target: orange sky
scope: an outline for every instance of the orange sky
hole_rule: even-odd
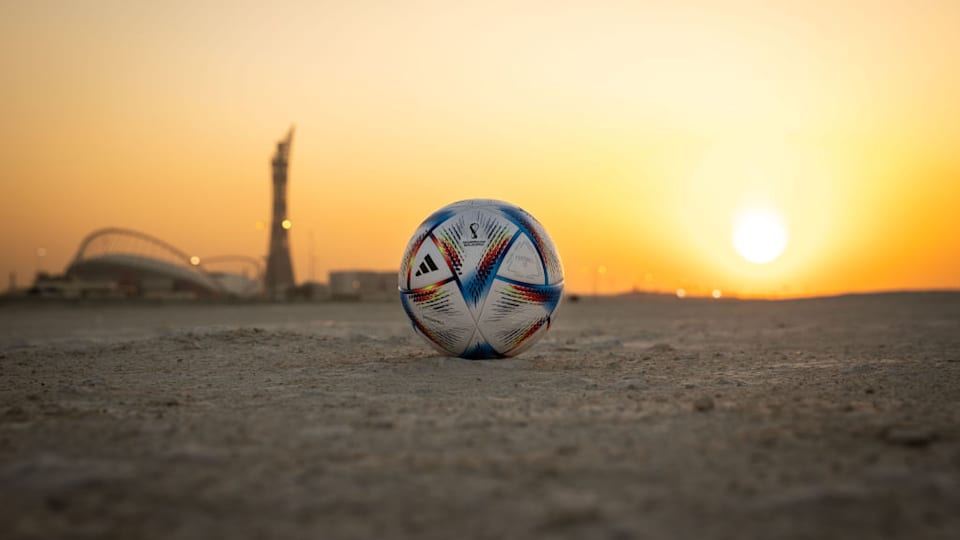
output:
[[[83,236],[97,227],[119,226],[151,233],[191,254],[265,254],[268,238],[255,224],[270,220],[270,157],[275,142],[296,122],[289,186],[294,266],[299,281],[313,276],[323,281],[331,268],[394,269],[411,232],[429,212],[456,199],[498,197],[526,208],[546,226],[563,256],[569,290],[611,292],[639,288],[700,294],[719,287],[728,295],[786,296],[911,288],[960,288],[960,2],[948,0],[915,2],[818,2],[556,2],[83,2],[17,1],[0,4],[0,231],[0,271],[27,285],[36,269],[62,272]],[[756,203],[777,209],[789,229],[784,255],[765,266],[749,263],[736,253],[729,235],[738,210]]]

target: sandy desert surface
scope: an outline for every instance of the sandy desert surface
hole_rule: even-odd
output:
[[[771,302],[646,299],[590,299],[562,305],[553,329],[541,343],[517,359],[479,362],[439,357],[414,335],[397,303],[285,305],[0,305],[0,538],[603,538],[960,538],[960,295],[928,293]]]

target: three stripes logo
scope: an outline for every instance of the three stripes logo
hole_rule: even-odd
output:
[[[437,266],[433,260],[430,254],[427,254],[424,259],[419,266],[415,276],[419,276],[438,270]]]

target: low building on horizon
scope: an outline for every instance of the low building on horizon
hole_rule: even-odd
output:
[[[329,275],[329,295],[331,300],[350,301],[388,301],[397,299],[397,272],[393,271],[344,270],[340,271],[331,271]]]

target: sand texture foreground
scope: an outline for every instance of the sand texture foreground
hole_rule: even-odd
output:
[[[397,304],[136,306],[3,305],[0,314],[0,538],[19,538],[955,538],[960,537],[960,295],[930,293],[776,302],[611,299],[564,303],[549,337],[516,360],[475,362],[438,357],[413,334]]]

